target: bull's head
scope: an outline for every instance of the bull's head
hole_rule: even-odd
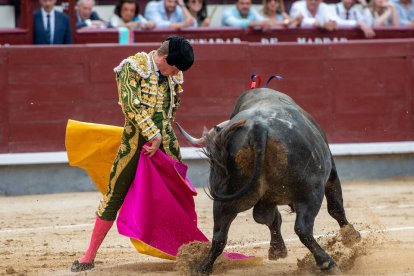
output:
[[[205,146],[206,142],[206,136],[213,137],[218,133],[225,127],[226,127],[229,121],[230,120],[227,120],[215,126],[208,131],[205,131],[202,137],[200,138],[195,138],[193,137],[189,134],[177,123],[176,124],[178,128],[188,142],[190,142],[193,146],[197,147],[201,147]]]

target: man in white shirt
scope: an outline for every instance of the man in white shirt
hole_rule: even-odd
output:
[[[339,17],[344,20],[352,22],[357,22],[357,24],[364,33],[367,38],[374,37],[375,33],[371,26],[373,25],[373,17],[371,13],[365,0],[343,0],[340,2],[332,5],[328,5],[333,9],[333,12]],[[361,4],[357,4],[358,1]]]
[[[348,20],[340,18],[328,5],[322,2],[322,0],[302,0],[294,3],[291,8],[290,13],[290,17],[294,18],[301,15],[303,18],[300,26],[306,27],[310,27],[321,28],[331,31],[335,30],[339,27],[359,27],[364,33],[365,37],[370,38],[376,35],[375,34],[372,29],[367,25],[361,22],[354,20]]]
[[[365,0],[343,0],[335,4],[330,5],[333,9],[336,14],[341,18],[345,20],[351,20],[363,22],[369,26],[372,26],[373,22],[373,18],[371,13]]]

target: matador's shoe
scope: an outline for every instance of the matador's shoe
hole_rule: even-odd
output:
[[[82,263],[78,261],[80,260],[75,260],[72,265],[71,267],[71,271],[74,272],[79,272],[92,269],[94,268],[94,261],[93,261],[89,263]]]

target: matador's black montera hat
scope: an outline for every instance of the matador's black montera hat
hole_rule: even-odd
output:
[[[184,71],[188,70],[192,65],[194,61],[194,56],[193,49],[188,40],[178,36],[171,36],[166,39],[169,41],[169,51],[168,55],[166,59],[167,63],[172,66],[176,66],[179,70]]]

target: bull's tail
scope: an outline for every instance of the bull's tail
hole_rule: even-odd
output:
[[[229,195],[215,194],[217,193],[211,194],[214,200],[223,201],[230,201],[239,199],[252,190],[256,186],[258,182],[263,169],[265,156],[266,146],[268,134],[268,130],[262,123],[255,121],[249,136],[250,143],[252,144],[255,154],[255,164],[254,171],[248,182],[244,187],[234,194]]]

